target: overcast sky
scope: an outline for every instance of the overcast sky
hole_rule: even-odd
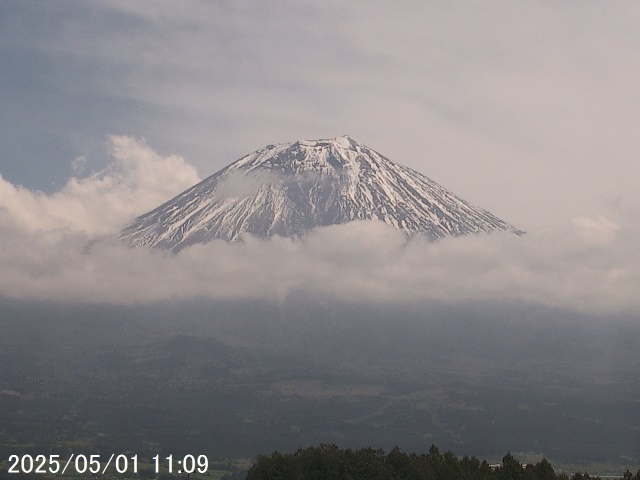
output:
[[[639,2],[578,1],[466,2],[298,1],[46,1],[3,0],[0,4],[0,213],[3,272],[1,294],[112,300],[120,295],[135,301],[165,295],[186,296],[166,286],[137,296],[123,281],[104,277],[102,287],[85,279],[107,267],[133,268],[135,261],[113,261],[117,247],[98,247],[97,263],[90,263],[86,242],[116,232],[127,222],[240,157],[267,144],[348,134],[393,160],[411,167],[529,233],[527,240],[502,239],[488,247],[481,238],[419,250],[383,228],[369,225],[317,233],[327,246],[350,237],[356,246],[363,237],[381,239],[380,265],[357,270],[362,292],[398,291],[397,298],[405,298],[413,280],[433,294],[460,285],[451,272],[461,272],[461,260],[480,277],[466,273],[465,285],[471,296],[502,295],[509,286],[526,285],[517,297],[564,305],[638,309],[639,263],[636,251],[640,206],[640,107]],[[282,282],[265,281],[262,287],[279,296],[300,284],[313,288],[327,279],[340,258],[359,258],[355,251],[320,249],[313,239],[301,246],[280,242],[271,262],[301,255],[314,267],[281,268]],[[407,278],[407,284],[373,284],[372,275],[384,274],[387,281],[421,263],[431,277]],[[193,273],[203,252],[198,248],[181,256]],[[259,243],[248,247],[237,259],[265,255]],[[57,293],[69,278],[82,278],[75,292]],[[222,291],[216,279],[198,293]],[[224,282],[243,273],[236,265]],[[106,295],[105,284],[119,287]]]

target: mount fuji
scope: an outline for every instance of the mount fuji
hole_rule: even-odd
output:
[[[287,237],[301,237],[315,227],[346,223],[355,220],[380,220],[411,236],[421,234],[433,239],[495,231],[507,231],[520,236],[523,232],[488,212],[460,198],[417,171],[394,162],[348,136],[335,138],[271,145],[243,157],[150,212],[139,217],[120,233],[119,238],[133,246],[153,246],[177,251],[192,244],[206,242],[214,239],[237,240],[245,233],[264,238],[276,235]]]

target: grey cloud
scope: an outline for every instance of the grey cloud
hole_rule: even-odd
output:
[[[377,222],[353,222],[349,224],[318,229],[302,240],[283,239],[259,240],[248,237],[234,244],[217,241],[188,248],[175,255],[165,252],[130,248],[111,242],[89,243],[86,237],[56,232],[43,236],[3,235],[3,277],[0,283],[0,294],[20,298],[67,300],[77,302],[142,303],[166,299],[256,299],[281,300],[296,294],[318,295],[342,301],[377,303],[417,303],[428,301],[455,303],[473,300],[500,301],[523,301],[578,311],[626,313],[640,311],[637,293],[640,283],[640,273],[637,265],[628,261],[635,253],[639,233],[624,231],[610,244],[587,244],[574,232],[559,232],[551,237],[531,235],[521,238],[505,235],[491,235],[453,239],[432,243],[420,238],[408,240],[392,228]]]

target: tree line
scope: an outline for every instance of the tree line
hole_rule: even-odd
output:
[[[260,456],[248,472],[246,480],[601,480],[586,473],[576,473],[570,476],[563,473],[557,474],[547,460],[543,459],[537,463],[524,465],[509,452],[504,456],[501,465],[490,465],[487,461],[467,456],[460,458],[450,451],[443,453],[433,444],[427,454],[404,453],[397,446],[387,453],[380,449],[367,448],[357,449],[340,449],[335,445],[323,444],[298,450],[294,453],[282,453],[275,451],[270,455]],[[622,478],[626,480],[640,480],[640,470],[634,475],[627,469]]]

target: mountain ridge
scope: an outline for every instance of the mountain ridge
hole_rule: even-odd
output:
[[[419,172],[392,161],[347,135],[330,139],[306,140],[270,145],[244,156],[136,220],[121,232],[119,238],[135,246],[149,246],[179,250],[189,245],[219,239],[235,242],[245,232],[265,239],[274,235],[288,237],[301,237],[315,227],[346,223],[353,220],[380,220],[411,236],[421,233],[432,239],[501,230],[520,236],[523,232],[487,211],[462,199]]]

